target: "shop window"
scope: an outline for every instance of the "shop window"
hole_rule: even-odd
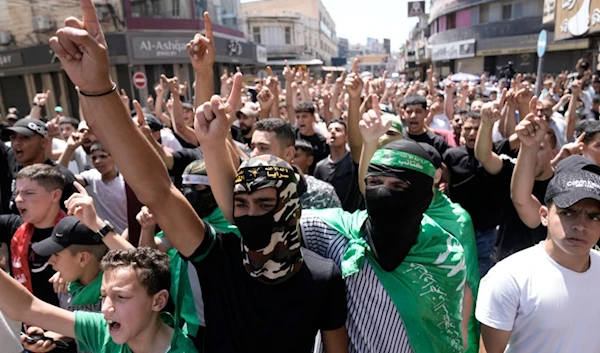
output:
[[[512,17],[514,19],[522,18],[523,16],[523,3],[514,3],[512,9],[513,10]]]
[[[292,40],[291,27],[285,27],[285,44],[292,44]]]
[[[502,20],[508,20],[512,19],[512,4],[506,4],[502,6]]]
[[[447,29],[455,29],[456,27],[456,13],[452,13],[447,15]]]
[[[131,7],[132,17],[151,18],[169,18],[192,19],[192,4],[190,0],[157,0],[153,1],[139,0],[131,0]]]

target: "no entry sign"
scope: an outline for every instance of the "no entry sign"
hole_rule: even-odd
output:
[[[147,83],[147,79],[146,75],[142,72],[135,72],[133,75],[133,80],[134,86],[138,89],[143,89],[146,87]]]

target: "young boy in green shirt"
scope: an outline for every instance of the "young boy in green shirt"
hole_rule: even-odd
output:
[[[75,337],[81,349],[97,353],[129,352],[136,353],[193,353],[197,352],[191,340],[180,331],[169,326],[169,317],[161,313],[168,301],[171,281],[168,255],[147,248],[111,251],[101,260],[101,268],[104,272],[101,285],[102,305],[102,313],[72,312],[50,305],[36,298],[16,281],[0,270],[0,309],[9,317],[27,324],[47,328],[68,337]]]

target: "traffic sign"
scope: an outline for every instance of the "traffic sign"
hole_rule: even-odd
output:
[[[142,72],[138,72],[140,71],[133,73],[133,80],[134,86],[138,89],[143,89],[146,87],[147,83],[147,79],[146,75]]]
[[[543,57],[546,51],[547,45],[547,31],[545,30],[541,30],[541,31],[538,38],[537,45],[537,53],[538,57]]]

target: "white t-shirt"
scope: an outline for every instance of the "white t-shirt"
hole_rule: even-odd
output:
[[[86,170],[89,170],[92,166],[91,159],[89,155],[85,151],[82,146],[78,146],[75,150],[72,158],[68,165],[68,169],[75,175],[80,174]]]
[[[594,250],[590,252],[591,266],[585,273],[578,273],[562,267],[546,254],[543,240],[540,244],[518,252],[501,261],[490,270],[480,283],[476,309],[476,317],[479,322],[493,328],[505,331],[512,331],[508,345],[505,352],[531,353],[600,352],[600,336],[597,331],[600,324],[600,308],[597,304],[600,287],[600,253]]]
[[[450,121],[446,115],[444,114],[436,114],[432,119],[432,121],[430,125],[430,128],[436,130],[445,130],[450,131],[452,130],[452,126]]]
[[[161,140],[161,144],[162,146],[170,148],[173,152],[181,150],[183,147],[171,131],[167,129],[162,129],[160,132]]]
[[[117,233],[120,234],[128,227],[127,216],[127,202],[124,179],[120,173],[115,179],[105,184],[100,173],[95,169],[91,169],[80,174],[85,180],[87,184],[86,190],[94,200],[95,207],[99,217],[104,220],[108,220],[112,225]]]

